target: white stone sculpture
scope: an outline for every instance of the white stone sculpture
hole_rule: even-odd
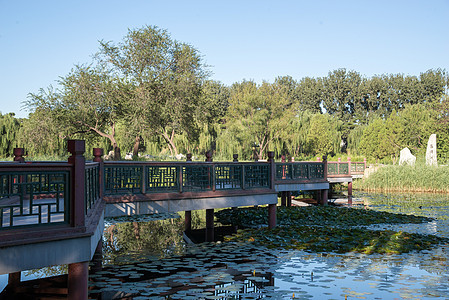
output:
[[[412,154],[408,148],[406,147],[400,151],[400,154],[399,165],[407,165],[414,166],[416,161],[416,157]]]
[[[436,134],[431,134],[428,141],[426,155],[426,165],[432,166],[436,166],[438,165],[437,160],[437,151]]]

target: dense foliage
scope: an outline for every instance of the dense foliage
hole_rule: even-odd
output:
[[[241,160],[266,157],[267,150],[274,150],[277,158],[282,154],[299,160],[324,155],[336,156],[347,155],[366,156],[370,161],[396,162],[401,148],[408,147],[414,154],[423,155],[430,133],[437,133],[439,159],[445,162],[449,159],[448,73],[442,69],[429,70],[417,76],[398,74],[386,74],[367,78],[352,70],[338,69],[321,78],[306,77],[297,80],[289,76],[278,76],[273,83],[265,82],[258,84],[250,80],[234,83],[230,87],[209,79],[210,72],[198,50],[188,44],[174,40],[168,32],[157,27],[148,26],[130,31],[119,43],[101,41],[99,49],[90,65],[76,65],[70,73],[60,78],[56,86],[31,93],[25,105],[31,112],[27,119],[17,121],[11,115],[3,115],[0,120],[3,129],[1,157],[11,155],[11,145],[24,146],[31,155],[61,155],[65,153],[66,141],[71,138],[81,138],[87,140],[87,152],[93,147],[102,147],[114,151],[114,158],[119,159],[122,152],[128,152],[160,156],[191,152],[196,156],[212,150],[219,159],[230,159],[235,152]]]

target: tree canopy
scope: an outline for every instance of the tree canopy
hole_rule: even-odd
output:
[[[198,155],[212,150],[223,159],[230,159],[235,152],[242,159],[265,158],[267,150],[274,150],[277,157],[284,155],[301,159],[309,159],[317,155],[363,155],[373,160],[388,160],[395,162],[402,147],[409,147],[415,154],[424,152],[428,137],[432,132],[438,135],[438,156],[449,160],[449,126],[448,73],[441,69],[428,70],[417,76],[398,74],[384,74],[366,77],[355,71],[342,68],[328,72],[327,76],[317,78],[307,77],[296,79],[286,75],[277,77],[272,83],[265,81],[259,84],[250,79],[228,85],[210,79],[210,72],[199,51],[190,44],[173,39],[167,31],[152,25],[128,31],[121,41],[101,41],[97,52],[90,64],[74,66],[70,73],[59,78],[55,85],[31,94],[25,104],[31,113],[27,119],[18,120],[12,115],[0,115],[2,157],[10,155],[13,147],[22,145],[35,154],[64,154],[67,138],[86,138],[88,148],[98,146],[113,150],[115,159],[121,158],[121,151],[160,156],[191,152]]]

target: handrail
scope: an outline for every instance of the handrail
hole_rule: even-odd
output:
[[[56,224],[70,224],[70,206],[71,192],[70,180],[73,170],[72,166],[63,162],[49,165],[44,163],[0,163],[0,230],[21,227]]]
[[[228,190],[263,189],[271,189],[271,164],[268,162],[104,162],[104,177],[105,195],[141,194],[162,193],[174,193]]]
[[[325,180],[325,162],[275,162],[276,167],[275,182],[292,181],[305,182],[315,180]]]

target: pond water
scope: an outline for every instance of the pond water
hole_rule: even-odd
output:
[[[181,238],[183,223],[179,217],[165,220],[146,222],[111,223],[105,232],[104,241],[103,269],[90,277],[90,297],[100,299],[304,299],[449,299],[449,245],[441,245],[431,250],[397,255],[378,255],[322,253],[311,253],[302,251],[271,250],[256,247],[249,243],[205,243],[194,245],[186,245]],[[432,234],[449,238],[449,196],[431,194],[390,194],[356,193],[352,205],[367,207],[376,210],[405,213],[436,218],[431,223],[403,225],[376,225],[371,228]]]

